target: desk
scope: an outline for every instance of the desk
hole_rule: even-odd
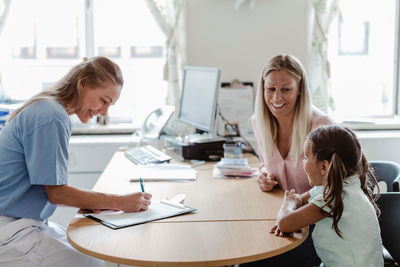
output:
[[[74,219],[70,224],[67,231],[68,239],[72,246],[81,252],[104,260],[123,264],[145,266],[212,266],[229,265],[259,260],[281,254],[301,244],[307,236],[308,231],[305,227],[301,233],[296,233],[293,238],[282,238],[269,234],[269,230],[273,225],[279,208],[282,202],[283,192],[278,189],[268,193],[261,192],[258,187],[256,179],[214,179],[211,174],[214,163],[209,163],[195,168],[199,171],[197,181],[183,182],[146,182],[146,191],[152,193],[154,199],[160,199],[180,193],[186,193],[185,205],[197,208],[197,212],[117,230],[110,229],[92,220],[85,218]],[[140,190],[139,183],[128,181],[133,165],[121,152],[116,152],[95,186],[95,191],[121,194]],[[255,167],[259,164],[254,156],[249,156],[249,164]]]

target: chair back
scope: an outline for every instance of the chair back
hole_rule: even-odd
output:
[[[382,241],[384,246],[398,264],[400,264],[400,192],[388,192],[384,193],[381,193],[380,198],[376,202],[381,211],[381,214],[379,218],[379,225],[380,223]]]
[[[390,192],[399,192],[400,174],[400,165],[395,162],[389,161],[369,161],[370,166],[374,169],[374,173],[379,183],[380,182],[385,182],[387,186],[387,191]]]

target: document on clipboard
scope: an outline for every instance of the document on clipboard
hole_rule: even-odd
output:
[[[84,214],[85,217],[92,219],[112,229],[118,229],[126,227],[131,226],[162,219],[172,217],[179,215],[196,211],[196,209],[180,204],[175,204],[168,201],[163,200],[159,201],[155,201],[149,206],[148,210],[138,212],[126,213],[122,211],[110,212],[95,214]]]
[[[137,182],[141,177],[145,181],[177,181],[196,180],[197,176],[197,171],[190,166],[186,165],[176,164],[157,164],[153,165],[137,165],[132,171],[130,176],[129,181],[133,182]]]

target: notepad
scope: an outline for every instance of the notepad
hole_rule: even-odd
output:
[[[186,165],[172,164],[160,164],[156,165],[145,165],[143,166],[139,165],[134,167],[131,174],[130,181],[135,182],[141,178],[145,181],[164,181],[187,180],[196,180],[197,175],[197,171],[190,166]]]
[[[114,229],[118,229],[139,224],[176,216],[187,213],[196,211],[196,209],[186,206],[182,206],[184,207],[170,205],[159,201],[154,201],[149,207],[149,209],[145,211],[127,213],[120,211],[95,214],[85,214],[84,216],[99,222],[104,225],[110,228]]]

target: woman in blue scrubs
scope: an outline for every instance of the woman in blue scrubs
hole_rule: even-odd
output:
[[[63,205],[93,210],[112,209],[134,212],[147,210],[151,198],[150,194],[141,192],[124,195],[115,195],[82,190],[68,185],[68,150],[71,133],[71,123],[68,115],[76,114],[84,124],[91,118],[99,114],[105,116],[110,106],[115,104],[119,98],[123,83],[122,71],[115,63],[104,57],[94,57],[75,66],[65,76],[49,89],[34,96],[11,115],[6,125],[0,132],[0,266],[102,266],[102,262],[80,253],[72,248],[67,241],[65,229],[47,220],[58,205]]]

